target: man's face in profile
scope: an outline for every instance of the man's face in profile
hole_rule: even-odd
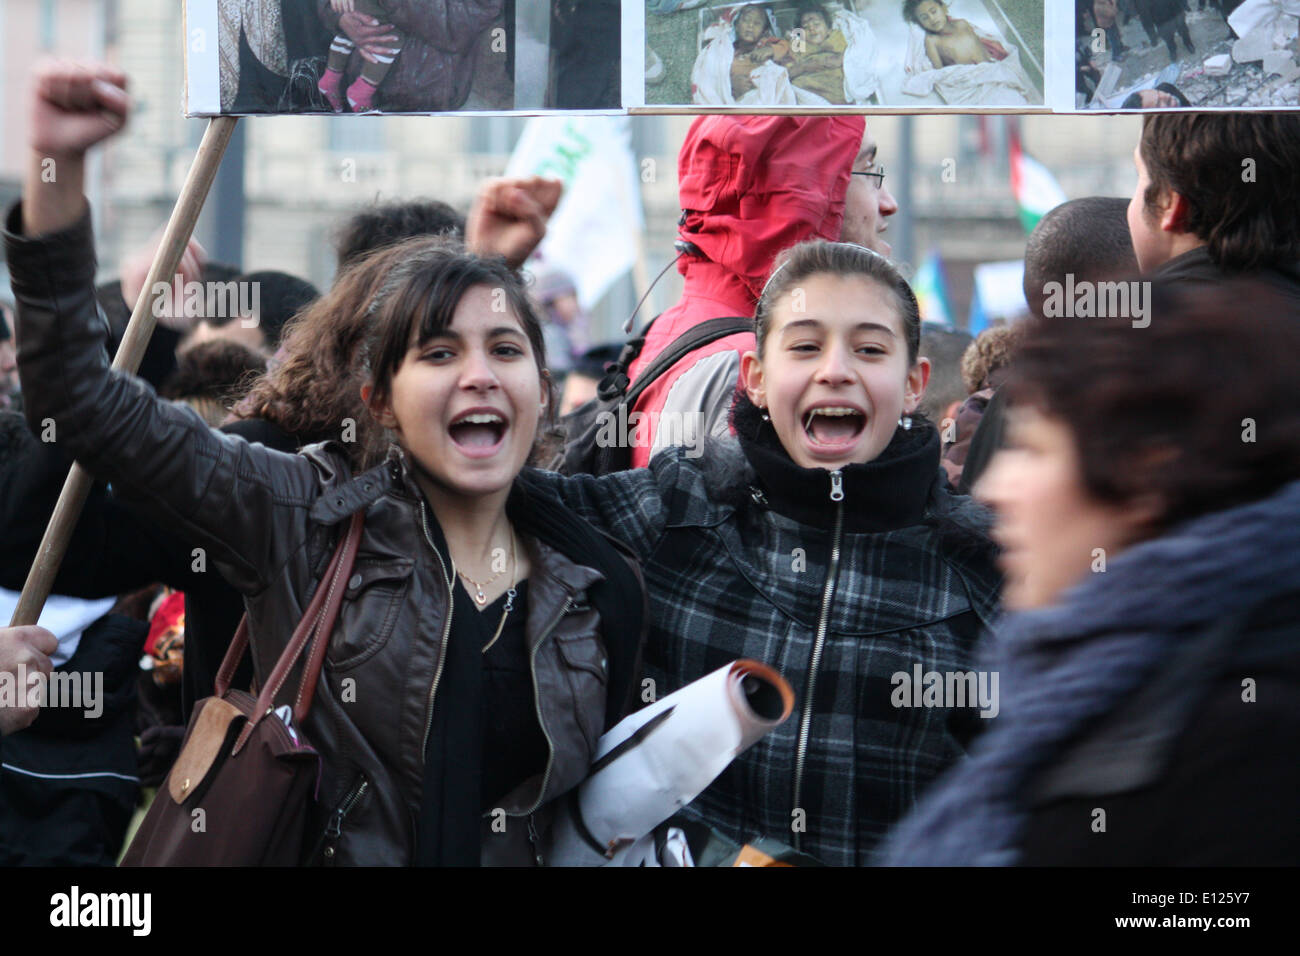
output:
[[[877,188],[875,178],[861,175],[851,175],[845,198],[845,211],[839,239],[866,247],[887,258],[892,254],[892,248],[883,235],[888,227],[887,218],[895,214],[899,208],[893,196],[883,184]],[[868,127],[864,132],[860,149],[852,168],[854,172],[868,172],[878,168],[877,145]]]

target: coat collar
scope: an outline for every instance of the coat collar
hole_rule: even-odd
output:
[[[938,431],[919,417],[911,430],[897,429],[889,445],[876,460],[841,468],[845,529],[851,532],[874,533],[890,531],[922,523],[939,473],[940,445]],[[812,527],[828,528],[833,525],[836,510],[831,499],[831,472],[822,468],[804,468],[794,463],[780,443],[770,422],[764,422],[758,409],[742,393],[733,408],[733,420],[742,451],[757,474],[758,490],[773,510]]]

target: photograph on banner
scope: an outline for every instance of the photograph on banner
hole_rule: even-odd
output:
[[[1076,0],[1075,47],[1076,62],[1075,105],[1077,109],[1279,108],[1300,106],[1300,0]]]
[[[646,0],[646,104],[707,106],[831,108],[849,106],[1015,108],[1044,106],[1044,3],[1040,0],[773,0],[764,3],[727,0]]]
[[[186,12],[188,75],[187,111],[190,115],[243,114],[491,111],[515,108],[511,36],[513,25],[506,16],[506,0],[188,0]]]

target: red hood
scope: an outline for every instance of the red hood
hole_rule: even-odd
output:
[[[860,149],[866,122],[862,117],[706,116],[693,122],[679,155],[679,196],[684,218],[678,234],[748,290],[752,305],[761,291],[777,254],[798,242],[814,238],[839,240],[851,167]],[[699,269],[700,258],[687,255],[678,264],[689,285],[697,279],[728,282],[713,269]]]

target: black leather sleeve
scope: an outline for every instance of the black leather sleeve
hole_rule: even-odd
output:
[[[95,260],[89,212],[77,223],[60,233],[32,238],[22,237],[20,207],[14,206],[6,220],[5,241],[18,317],[19,369],[28,421],[39,435],[52,428],[56,443],[97,477],[111,482],[117,498],[138,506],[166,528],[204,548],[228,580],[244,593],[258,593],[306,538],[309,508],[320,492],[314,468],[306,459],[265,448],[209,428],[193,410],[159,399],[148,385],[108,366],[105,344],[109,331],[95,304],[93,283]]]

